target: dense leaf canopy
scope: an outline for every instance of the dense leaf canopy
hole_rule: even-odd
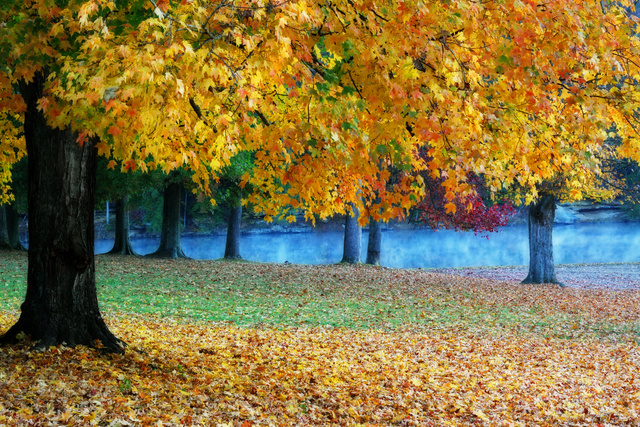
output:
[[[79,144],[91,136],[99,138],[98,151],[126,169],[191,168],[195,181],[206,191],[212,178],[238,151],[254,152],[255,170],[243,180],[251,182],[254,193],[249,199],[270,217],[289,207],[324,216],[343,211],[348,203],[364,204],[363,213],[382,212],[384,217],[400,216],[424,195],[423,169],[442,181],[448,201],[474,190],[466,181],[470,172],[483,176],[491,192],[507,189],[530,202],[547,182],[562,183],[560,198],[575,199],[596,194],[601,158],[618,154],[605,143],[612,131],[621,139],[619,154],[638,158],[635,129],[639,65],[636,20],[623,3],[560,0],[547,4],[530,1],[299,0],[279,3],[258,0],[108,1],[10,0],[0,5],[0,114],[4,136],[0,153],[0,179],[8,180],[8,166],[25,153],[17,123],[25,108],[16,83],[31,80],[39,71],[49,78],[38,108],[46,113],[51,126],[70,127],[79,132]],[[391,183],[390,167],[402,171]],[[430,161],[425,162],[419,153],[426,150]]]

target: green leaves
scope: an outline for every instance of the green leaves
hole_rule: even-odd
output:
[[[340,80],[339,73],[339,68],[338,70],[334,69],[335,70],[330,70],[325,72],[323,76],[326,82],[332,85],[338,84]]]
[[[342,55],[345,60],[346,61],[350,60],[353,57],[354,53],[354,47],[355,47],[352,41],[348,39],[342,43]]]
[[[346,95],[347,96],[352,95],[356,93],[356,89],[350,86],[344,86],[342,89],[342,95]]]
[[[328,94],[330,90],[330,86],[328,83],[324,82],[317,82],[316,84],[315,82],[315,87],[318,93],[321,94]]]

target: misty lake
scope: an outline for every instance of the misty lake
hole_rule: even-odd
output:
[[[446,230],[435,231],[424,229],[383,231],[381,260],[383,266],[399,268],[438,268],[479,266],[528,265],[528,239],[526,226],[508,226],[500,232],[476,235],[472,232],[458,232]],[[554,259],[557,264],[583,263],[640,262],[640,223],[580,223],[568,225],[554,224]],[[310,232],[290,233],[246,233],[241,236],[240,248],[242,257],[250,261],[305,264],[326,264],[339,262],[342,256],[343,232]],[[193,259],[215,259],[223,257],[226,237],[222,235],[207,236],[183,236],[182,241],[184,252]],[[159,238],[133,239],[134,250],[143,255],[153,252],[159,246]],[[96,253],[104,253],[111,249],[114,241],[96,240]],[[363,260],[365,259],[368,236],[366,230],[363,234]]]

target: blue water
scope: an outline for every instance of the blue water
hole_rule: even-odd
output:
[[[384,266],[400,268],[437,268],[475,266],[528,265],[528,239],[526,226],[508,226],[500,232],[478,235],[471,232],[435,231],[424,229],[383,231],[381,261]],[[559,264],[572,263],[640,262],[640,224],[629,223],[598,223],[588,224],[554,225],[554,261]],[[289,233],[243,234],[240,243],[241,256],[249,261],[308,264],[324,264],[340,262],[342,255],[343,232],[306,232],[302,233]],[[188,256],[197,259],[215,259],[223,257],[226,236],[212,236],[182,237],[183,249]],[[147,254],[157,250],[159,239],[146,238],[133,240],[133,247],[139,254]],[[96,253],[104,253],[111,249],[113,241],[99,240],[96,244]],[[366,259],[367,235],[364,231],[362,246],[363,250],[362,259]]]

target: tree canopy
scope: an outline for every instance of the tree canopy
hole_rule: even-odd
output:
[[[98,152],[126,170],[173,169],[183,166],[194,171],[194,180],[207,192],[212,177],[240,151],[254,152],[255,170],[243,178],[255,189],[249,201],[271,216],[289,207],[324,216],[343,211],[349,202],[384,217],[401,216],[424,195],[423,169],[443,183],[450,213],[456,210],[455,195],[474,192],[467,179],[470,173],[481,175],[493,193],[508,187],[528,203],[536,198],[540,185],[552,178],[564,182],[563,199],[577,199],[594,192],[602,154],[638,157],[636,130],[638,43],[635,33],[636,18],[628,10],[632,2],[577,2],[562,0],[547,5],[531,1],[374,1],[370,0],[266,2],[262,0],[222,1],[145,1],[69,0],[62,5],[50,0],[5,1],[0,8],[0,34],[6,42],[0,49],[0,114],[4,136],[0,152],[1,180],[8,181],[9,165],[25,153],[18,123],[25,107],[17,83],[31,81],[39,71],[48,78],[38,105],[52,126],[79,131],[78,143],[96,137]],[[615,153],[605,142],[613,130],[622,143]],[[389,186],[389,166],[399,167],[403,175]],[[419,154],[426,149],[429,161]]]

